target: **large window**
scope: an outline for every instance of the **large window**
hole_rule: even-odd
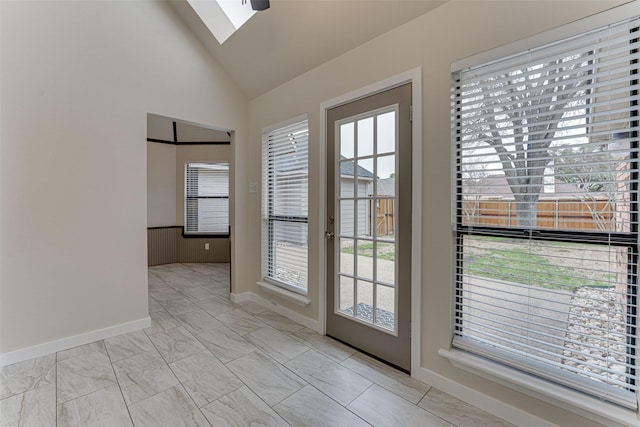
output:
[[[307,119],[263,133],[263,227],[264,231],[263,244],[263,265],[265,281],[306,295],[307,289],[308,225],[308,123]]]
[[[216,234],[229,235],[229,162],[218,162],[216,163],[187,163],[185,174],[185,234]]]
[[[454,346],[509,366],[629,408],[637,409],[638,377],[638,111],[638,19],[636,18],[496,61],[456,71],[452,75],[452,137],[455,148],[455,269]]]

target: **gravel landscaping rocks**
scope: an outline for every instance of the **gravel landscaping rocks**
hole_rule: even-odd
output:
[[[625,315],[622,304],[617,301],[615,290],[607,288],[585,288],[577,288],[572,299],[563,355],[563,364],[576,369],[578,374],[594,373],[602,376],[602,381],[606,382],[611,380],[618,381],[624,384],[625,380],[626,339],[625,324]],[[579,361],[569,360],[565,358],[571,358]]]

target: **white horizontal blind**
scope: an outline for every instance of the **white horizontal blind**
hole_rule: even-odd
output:
[[[263,134],[263,241],[264,273],[265,279],[273,283],[305,294],[307,290],[308,228],[308,120],[299,122],[270,131]]]
[[[186,233],[229,234],[229,164],[225,161],[215,163],[187,163],[186,168],[186,183],[185,187],[186,197],[185,219]]]
[[[635,18],[484,65],[456,71],[452,75],[452,138],[455,154],[454,214],[456,259],[455,274],[456,284],[453,345],[626,407],[637,409],[638,377],[638,99],[639,19]]]

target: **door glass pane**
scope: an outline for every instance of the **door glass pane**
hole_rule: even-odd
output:
[[[373,116],[365,119],[360,120],[357,122],[358,126],[357,131],[358,131],[357,142],[357,156],[362,157],[372,155],[374,150],[373,137],[374,134],[373,129]]]
[[[371,237],[370,218],[370,200],[357,200],[357,210],[356,212],[357,216],[355,219],[357,226],[356,233],[357,231],[357,236],[366,237]]]
[[[388,194],[396,185],[390,186],[391,180],[395,180],[395,155],[385,155],[377,158],[377,166],[378,190],[378,194],[384,194],[380,191],[385,190]],[[394,195],[392,193],[388,195]]]
[[[340,158],[336,159],[339,166],[335,176],[338,181],[340,210],[338,219],[340,234],[336,241],[339,246],[337,285],[337,312],[390,331],[395,331],[396,290],[395,286],[396,260],[396,244],[395,240],[396,226],[396,111],[387,111],[340,125]]]
[[[339,272],[354,275],[354,261],[355,257],[354,248],[354,240],[350,239],[339,239],[340,245],[339,268]]]
[[[337,293],[339,311],[343,312],[347,312],[349,314],[353,314],[354,298],[354,279],[349,277],[340,276],[339,286],[339,290]]]
[[[354,213],[354,204],[355,204],[353,200],[343,200],[339,202],[340,206],[340,216],[339,220],[340,230],[340,236],[354,237],[354,222],[355,218]]]
[[[394,215],[395,203],[395,199],[383,198],[385,199],[376,199],[374,211],[372,217],[375,221],[375,225],[378,238],[388,241],[394,241],[395,226]]]
[[[357,240],[357,276],[363,278],[373,280],[373,242],[369,241]]]
[[[378,241],[376,247],[376,277],[378,282],[380,282],[392,285],[395,283],[395,244]]]
[[[344,198],[350,198],[355,196],[354,183],[356,182],[353,178],[353,161],[349,162],[340,162],[341,176],[338,182],[339,188],[339,197]]]
[[[358,160],[357,164],[356,173],[356,179],[358,191],[358,197],[364,197],[373,193],[373,178],[374,162],[372,158]]]
[[[377,153],[380,154],[395,152],[395,111],[377,115]]]
[[[355,145],[354,136],[354,122],[349,122],[351,123],[346,123],[340,126],[340,153],[341,157],[345,158],[350,159],[354,157],[354,149]]]
[[[394,227],[393,234],[381,235],[379,235],[379,241],[383,242],[387,242],[392,243],[395,241],[395,225]],[[391,224],[395,224],[394,222]]]
[[[395,326],[395,288],[382,285],[376,285],[376,315],[375,324],[389,330],[394,330]]]
[[[372,313],[373,307],[373,283],[367,281],[357,280],[357,298],[356,317],[373,323],[373,317]]]

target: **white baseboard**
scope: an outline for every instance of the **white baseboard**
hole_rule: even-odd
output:
[[[149,316],[145,318],[101,329],[40,344],[11,352],[0,354],[0,367],[16,363],[65,350],[78,346],[105,339],[118,335],[146,328],[151,326],[151,320]]]
[[[320,322],[302,315],[288,308],[281,305],[276,301],[267,299],[251,292],[244,292],[239,294],[231,294],[231,301],[235,303],[240,303],[248,301],[254,302],[266,308],[276,312],[302,325],[319,333],[323,333]]]
[[[241,303],[246,302],[251,300],[251,297],[252,293],[250,292],[245,292],[238,294],[232,293],[230,294],[230,298],[231,302],[238,304]]]
[[[424,368],[420,368],[412,372],[413,377],[474,406],[518,426],[525,427],[556,427],[556,425],[510,405],[456,382]]]
[[[285,299],[296,304],[304,307],[310,304],[311,300],[305,296],[297,293],[272,284],[262,281],[255,283],[264,291]]]

